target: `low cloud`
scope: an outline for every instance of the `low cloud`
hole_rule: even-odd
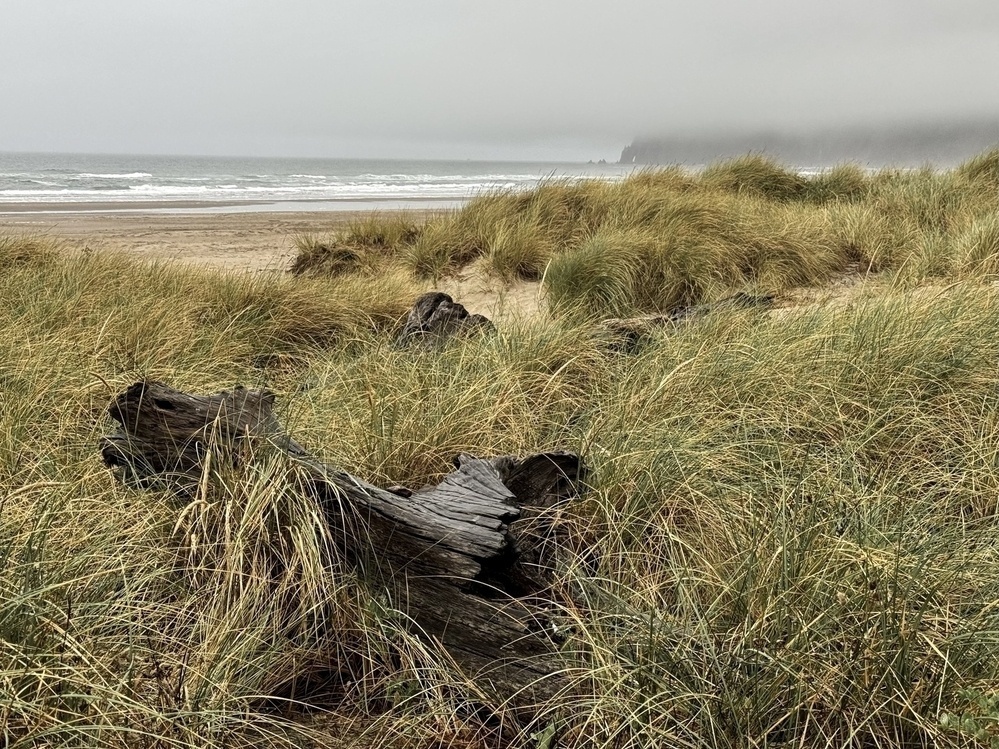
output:
[[[635,135],[679,135],[777,129],[791,132],[865,125],[999,118],[999,99],[991,80],[999,66],[999,5],[991,0],[944,3],[921,0],[844,1],[834,4],[779,0],[736,3],[713,0],[699,3],[547,1],[502,3],[292,0],[288,3],[175,1],[158,4],[103,0],[4,4],[4,28],[0,35],[0,68],[5,114],[0,130],[0,149],[314,155],[318,156],[611,157]]]

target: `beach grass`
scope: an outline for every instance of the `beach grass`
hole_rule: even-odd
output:
[[[378,216],[334,236],[302,241],[302,250],[321,257],[348,243],[364,261],[302,266],[299,277],[190,269],[113,254],[75,253],[42,238],[0,239],[0,742],[7,747],[492,746],[559,747],[992,746],[999,716],[999,446],[999,305],[994,153],[951,172],[862,172],[851,166],[802,181],[755,155],[695,176],[677,169],[642,172],[620,183],[553,183],[534,193],[485,195],[462,210],[384,229]],[[526,717],[410,630],[389,599],[358,581],[312,503],[296,491],[298,467],[282,455],[260,453],[238,468],[209,466],[193,500],[123,487],[99,461],[97,440],[112,429],[105,408],[113,395],[142,378],[203,394],[240,384],[274,390],[282,423],[312,453],[374,483],[418,486],[439,480],[459,451],[491,456],[563,448],[580,452],[591,470],[586,497],[554,511],[569,530],[548,605],[561,635],[562,689]],[[463,339],[434,350],[394,348],[391,336],[427,280],[475,261],[502,282],[540,280],[550,304],[544,315],[502,322],[495,336]],[[788,294],[772,311],[726,309],[656,332],[625,353],[610,347],[595,320],[716,299],[740,289]],[[796,288],[822,285],[852,267],[874,279],[843,301],[795,303]]]
[[[368,226],[366,232],[384,239],[377,252],[394,255],[420,276],[436,280],[460,271],[474,261],[500,282],[544,279],[551,303],[563,310],[567,304],[601,315],[654,313],[672,305],[705,302],[750,286],[768,294],[801,285],[819,285],[850,268],[873,272],[890,271],[904,281],[977,272],[969,242],[996,213],[998,151],[993,149],[948,172],[932,169],[867,171],[851,163],[806,176],[755,153],[709,166],[698,174],[678,167],[640,170],[620,182],[553,179],[530,191],[485,193],[459,209],[433,215],[422,222],[386,223],[381,231]],[[344,264],[338,258],[356,255],[361,232],[353,228],[328,237],[321,249],[302,248],[293,270],[301,275],[325,275]],[[615,302],[607,307],[601,287],[609,265],[614,268]]]

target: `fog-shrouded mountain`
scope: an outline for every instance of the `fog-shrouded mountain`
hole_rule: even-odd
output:
[[[701,165],[752,152],[763,152],[789,164],[805,167],[824,167],[846,162],[855,162],[866,165],[911,167],[924,165],[951,166],[999,144],[999,121],[939,125],[900,125],[875,128],[852,128],[809,133],[780,132],[734,133],[729,134],[650,137],[638,138],[622,151],[620,163]]]

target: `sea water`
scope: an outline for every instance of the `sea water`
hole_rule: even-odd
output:
[[[482,193],[499,190],[524,190],[546,180],[592,178],[619,180],[636,168],[613,164],[518,162],[214,157],[121,155],[0,153],[0,209],[27,204],[42,204],[59,209],[73,209],[73,204],[88,204],[91,210],[143,209],[143,205],[186,204],[186,210],[199,209],[191,203],[226,203],[225,210],[316,210],[424,202],[454,205]],[[217,205],[203,210],[222,209]]]

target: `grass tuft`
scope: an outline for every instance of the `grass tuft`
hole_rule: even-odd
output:
[[[810,201],[819,203],[860,201],[867,197],[869,192],[869,180],[866,171],[858,165],[852,164],[842,164],[820,173],[810,178],[804,192]]]
[[[999,188],[999,147],[995,147],[966,161],[957,168],[957,174],[973,182],[979,183],[994,190]]]
[[[385,264],[386,256],[390,256],[398,248],[410,245],[417,241],[422,231],[422,226],[403,212],[384,215],[372,213],[352,220],[342,229],[326,237],[310,234],[299,235],[295,240],[297,254],[290,271],[295,275],[334,276],[363,272],[368,274],[378,272]]]
[[[0,263],[5,269],[13,266],[31,264],[39,265],[51,263],[57,258],[60,246],[57,242],[51,239],[39,236],[2,236],[0,240]]]
[[[954,252],[959,266],[964,273],[971,277],[995,277],[999,271],[999,212],[976,220],[964,231],[954,238]]]
[[[707,187],[750,196],[785,202],[803,197],[808,189],[808,181],[798,173],[782,166],[774,158],[755,153],[708,166],[701,174],[701,180]]]

